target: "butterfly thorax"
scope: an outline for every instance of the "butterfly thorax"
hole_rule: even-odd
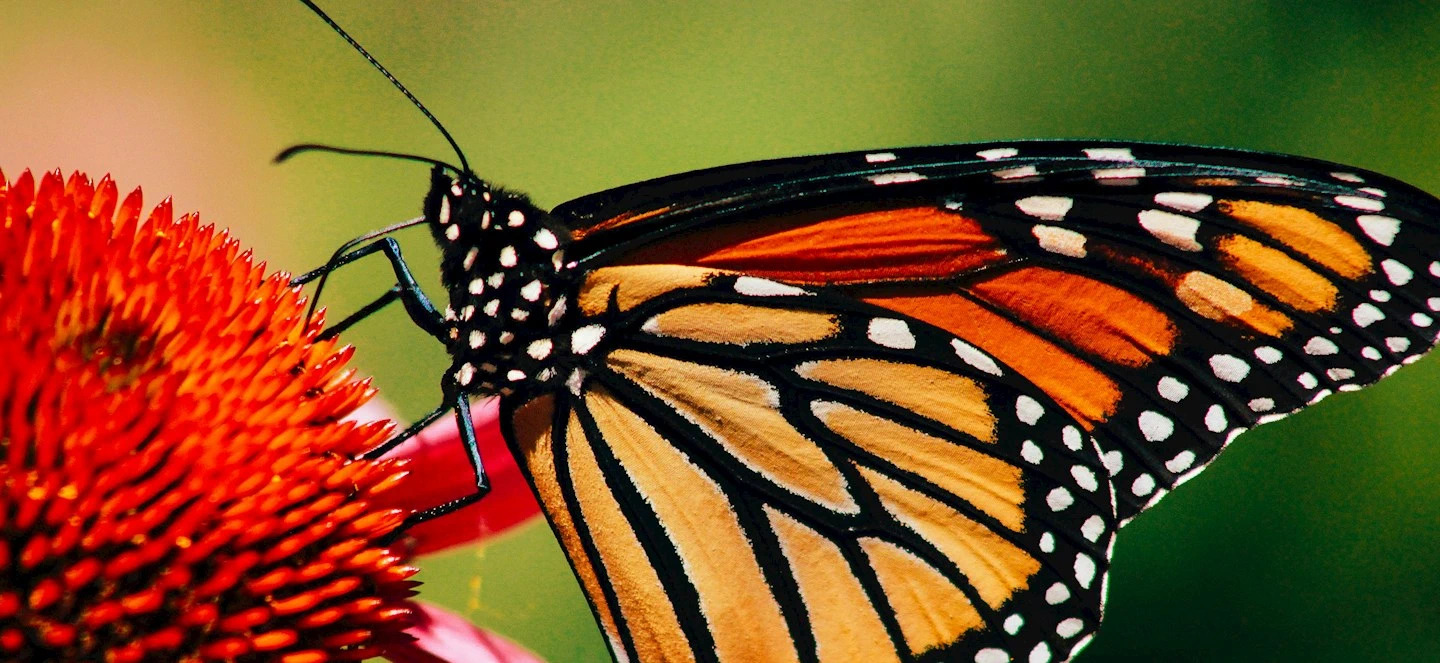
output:
[[[565,262],[564,249],[570,238],[564,228],[522,195],[499,189],[472,177],[453,178],[437,168],[424,207],[425,218],[442,250],[441,276],[451,300],[444,313],[445,342],[454,361],[449,377],[464,392],[480,395],[505,394],[555,382],[564,348],[557,346],[557,334],[573,290],[574,264]]]

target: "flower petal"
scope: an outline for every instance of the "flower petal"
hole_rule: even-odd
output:
[[[416,639],[412,642],[387,647],[385,656],[394,663],[444,663],[455,662],[476,663],[544,663],[538,656],[503,637],[472,625],[468,620],[437,606],[416,601],[413,607],[415,625],[406,632]]]
[[[472,417],[491,492],[483,499],[456,512],[414,527],[408,533],[415,539],[415,554],[432,552],[476,541],[503,532],[528,521],[540,513],[540,508],[500,432],[498,398],[472,405]],[[446,416],[397,448],[389,457],[408,459],[410,474],[426,479],[410,483],[406,491],[393,491],[383,495],[394,502],[391,506],[409,509],[425,509],[468,494],[474,490],[474,477],[453,416]]]

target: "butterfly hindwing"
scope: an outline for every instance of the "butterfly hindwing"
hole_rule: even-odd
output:
[[[692,267],[630,266],[597,270],[588,277],[577,302],[585,322],[570,341],[579,359],[561,392],[510,402],[508,433],[527,469],[618,658],[636,660],[897,660],[1062,660],[1098,626],[1110,543],[1117,523],[1099,454],[1073,417],[1029,381],[938,327],[823,289],[804,288],[736,273]]]
[[[1038,385],[1092,435],[1116,487],[1119,515],[1126,520],[1203,467],[1238,433],[1339,391],[1366,385],[1434,345],[1439,267],[1423,248],[1436,246],[1440,200],[1382,175],[1308,159],[1211,148],[1131,143],[1039,141],[1006,144],[936,147],[800,158],[702,171],[588,196],[554,211],[576,229],[578,259],[596,265],[676,264],[728,269],[796,284],[835,287],[858,299],[940,327]]]

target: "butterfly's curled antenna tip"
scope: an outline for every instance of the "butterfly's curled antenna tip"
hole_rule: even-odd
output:
[[[309,151],[317,146],[306,144],[297,144],[286,148],[277,154],[272,160],[272,164],[279,164],[302,152]]]

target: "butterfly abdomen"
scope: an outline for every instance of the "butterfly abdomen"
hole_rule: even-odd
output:
[[[567,349],[559,333],[573,289],[574,264],[566,262],[564,252],[569,239],[566,229],[522,195],[496,188],[470,177],[453,178],[436,168],[423,213],[442,252],[441,279],[451,298],[444,314],[447,349],[454,360],[450,375],[464,392],[482,395],[507,394],[529,387],[552,383],[559,373],[557,366]]]

